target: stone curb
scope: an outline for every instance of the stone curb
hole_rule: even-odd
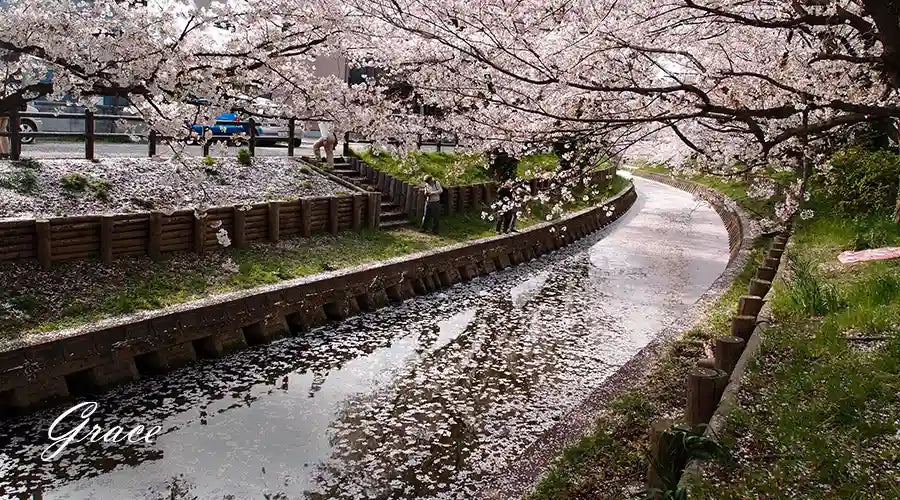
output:
[[[283,336],[307,331],[328,321],[339,321],[349,316],[429,293],[537,258],[576,241],[610,224],[627,212],[638,196],[631,184],[603,204],[616,207],[611,216],[600,206],[583,210],[556,221],[539,224],[519,233],[490,237],[429,251],[248,290],[229,293],[154,311],[149,311],[70,329],[25,337],[0,348],[0,411],[22,412],[76,394],[92,392],[148,374],[170,371],[201,357],[220,357],[249,345],[266,343]]]

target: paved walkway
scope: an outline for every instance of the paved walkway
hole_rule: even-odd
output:
[[[728,237],[716,213],[677,189],[636,178],[639,199],[632,211],[604,232],[557,253],[506,271],[317,330],[301,338],[288,339],[125,387],[97,397],[100,409],[91,422],[104,426],[163,425],[164,433],[155,445],[143,447],[76,443],[58,460],[43,464],[38,456],[46,441],[45,430],[61,408],[9,423],[0,433],[0,491],[32,483],[46,490],[45,498],[167,498],[174,481],[201,498],[261,498],[264,493],[285,492],[289,498],[468,498],[496,472],[514,464],[518,455],[700,297],[727,265]]]

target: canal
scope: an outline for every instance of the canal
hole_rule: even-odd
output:
[[[99,407],[89,421],[104,428],[161,425],[162,433],[153,445],[73,443],[53,461],[42,461],[49,425],[67,406],[4,422],[0,434],[0,496],[40,490],[44,498],[101,499],[155,498],[291,498],[467,498],[491,481],[491,475],[514,464],[517,456],[698,299],[726,267],[729,253],[727,233],[713,209],[682,191],[650,181],[635,179],[639,197],[632,210],[614,225],[571,246],[531,262],[432,294],[217,360],[204,360],[179,371],[127,385],[91,398]],[[72,416],[68,429],[81,421]]]

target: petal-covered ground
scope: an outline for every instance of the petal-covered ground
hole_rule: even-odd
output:
[[[517,456],[701,296],[724,268],[728,259],[728,237],[715,211],[685,193],[657,183],[636,179],[640,198],[628,215],[607,230],[550,256],[428,296],[322,328],[298,338],[288,339],[120,388],[95,398],[100,407],[89,423],[104,426],[162,425],[164,434],[151,446],[74,443],[55,461],[41,462],[40,453],[49,442],[45,430],[63,407],[7,423],[0,431],[0,494],[40,488],[47,498],[169,498],[173,489],[186,498],[262,498],[264,494],[284,493],[289,498],[466,498],[489,482],[492,474],[508,467]]]

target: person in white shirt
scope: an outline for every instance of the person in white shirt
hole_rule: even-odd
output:
[[[426,175],[424,179],[425,180],[424,189],[425,189],[426,201],[425,211],[422,222],[422,230],[427,232],[430,221],[431,230],[434,234],[438,234],[439,230],[439,223],[441,208],[441,195],[443,189],[439,182],[430,175]]]
[[[326,160],[329,168],[334,168],[334,150],[337,144],[337,137],[334,128],[333,122],[327,121],[319,121],[318,124],[321,136],[319,140],[314,143],[313,147],[313,151],[317,161],[321,163],[321,148],[324,147],[326,154]]]

